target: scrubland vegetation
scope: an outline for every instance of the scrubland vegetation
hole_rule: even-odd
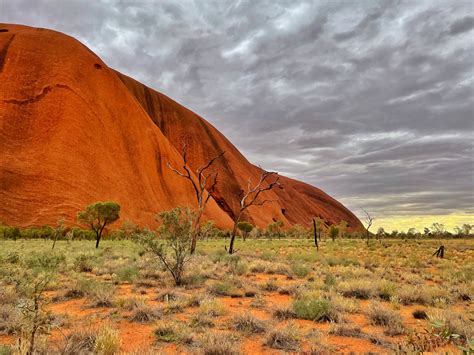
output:
[[[468,235],[455,236],[434,230],[421,234],[373,235],[368,246],[365,233],[352,235],[335,226],[322,230],[318,251],[314,246],[313,231],[298,227],[285,232],[279,224],[262,231],[240,223],[239,228],[246,239],[235,239],[237,252],[231,255],[225,249],[229,242],[227,234],[209,223],[202,223],[194,254],[191,250],[193,212],[186,209],[177,209],[160,214],[161,227],[157,231],[142,230],[130,223],[115,231],[104,232],[99,248],[94,248],[99,236],[93,229],[67,228],[61,223],[54,227],[21,229],[0,227],[0,354],[153,353],[173,353],[180,351],[193,353],[216,354],[295,352],[321,354],[340,352],[385,353],[448,352],[473,351],[474,311],[472,306],[474,291],[474,240]],[[444,259],[432,255],[441,243],[446,247]]]

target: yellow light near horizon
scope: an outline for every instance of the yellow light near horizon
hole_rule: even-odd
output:
[[[434,223],[439,223],[444,225],[447,230],[453,232],[455,227],[460,226],[463,224],[474,224],[474,214],[451,214],[449,215],[434,215],[412,216],[379,217],[374,220],[374,223],[370,230],[372,232],[376,232],[379,227],[383,227],[388,232],[395,230],[406,232],[409,228],[415,228],[421,233],[425,227],[429,227]],[[363,219],[361,219],[362,223]]]

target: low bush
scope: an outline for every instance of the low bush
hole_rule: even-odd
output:
[[[189,331],[181,324],[169,322],[163,322],[155,329],[154,333],[157,340],[163,342],[173,343],[188,344],[192,344],[193,339]]]
[[[339,313],[333,307],[330,301],[326,299],[308,298],[301,298],[294,301],[292,305],[292,310],[297,318],[310,320],[317,321],[325,321],[338,322],[341,318]]]
[[[75,259],[73,263],[73,267],[75,271],[80,272],[92,272],[93,269],[95,264],[96,257],[92,255],[83,254],[79,254]]]
[[[121,342],[120,336],[117,330],[107,326],[101,327],[95,339],[94,350],[95,354],[108,355],[112,355],[118,353],[120,348]]]
[[[234,329],[242,332],[248,334],[264,333],[267,329],[267,325],[264,321],[260,320],[249,314],[239,315],[233,318],[232,322],[232,326]]]
[[[375,288],[373,282],[368,280],[352,280],[350,281],[346,281],[339,283],[337,289],[343,296],[348,297],[352,297],[360,299],[370,299],[374,294]]]
[[[123,267],[116,271],[116,280],[120,282],[132,282],[138,277],[139,271],[138,267],[136,266],[125,266],[127,267]]]
[[[153,309],[147,306],[139,306],[133,310],[131,315],[130,317],[130,321],[134,322],[143,323],[149,323],[161,318],[161,315],[159,311],[155,309]]]
[[[294,311],[291,308],[287,307],[278,307],[273,310],[273,317],[280,321],[285,320],[291,319],[296,317],[296,315]]]
[[[397,312],[387,309],[381,304],[377,302],[372,302],[368,307],[367,312],[367,316],[371,323],[371,324],[376,325],[383,326],[385,329],[385,334],[390,336],[402,334],[404,331],[404,327],[401,320],[401,316]]]
[[[356,325],[344,324],[340,325],[336,325],[331,327],[329,331],[329,334],[339,336],[350,337],[361,338],[365,336],[360,327]]]
[[[291,270],[293,274],[297,276],[299,278],[305,278],[310,272],[311,271],[309,267],[304,264],[297,263],[293,263],[291,266]]]
[[[239,354],[236,344],[235,339],[229,337],[216,334],[209,334],[201,339],[200,344],[199,344],[201,348],[204,355],[235,355]]]
[[[265,342],[266,345],[272,348],[287,351],[298,351],[300,344],[300,335],[297,328],[291,323],[282,329],[276,329],[270,332]]]

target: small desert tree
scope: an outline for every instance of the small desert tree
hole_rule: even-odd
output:
[[[244,221],[242,221],[237,224],[238,229],[242,232],[242,235],[244,241],[245,241],[250,232],[253,230],[253,226],[251,223]]]
[[[208,239],[210,238],[214,238],[219,235],[220,231],[220,230],[216,225],[214,221],[208,221],[201,223],[200,231],[200,235],[202,239],[210,240]]]
[[[237,226],[243,213],[251,206],[261,206],[268,202],[272,201],[267,199],[260,200],[258,199],[262,192],[268,191],[277,186],[281,186],[279,183],[279,177],[277,176],[273,181],[269,183],[268,180],[270,177],[278,174],[275,172],[269,172],[263,171],[260,176],[259,180],[254,187],[249,177],[247,185],[247,191],[242,190],[239,196],[242,196],[240,200],[238,212],[234,215],[234,222],[233,229],[231,233],[230,245],[228,250],[229,254],[234,254],[234,244],[237,231]]]
[[[144,247],[145,251],[150,252],[156,256],[172,276],[176,286],[182,285],[185,267],[192,255],[191,250],[191,242],[193,230],[193,222],[195,219],[195,213],[188,208],[177,207],[177,208],[159,214],[158,218],[162,223],[158,230],[158,237],[153,231],[144,231],[137,234],[135,240]]]
[[[191,253],[194,253],[196,246],[198,237],[200,233],[200,221],[207,203],[215,189],[217,184],[218,172],[207,172],[215,162],[217,160],[223,156],[225,152],[221,152],[209,160],[195,171],[195,177],[193,177],[187,161],[187,148],[186,144],[183,144],[182,153],[183,166],[182,167],[183,172],[173,167],[168,162],[167,167],[180,176],[189,180],[193,187],[197,201],[197,212],[196,210],[193,226],[191,242]]]
[[[112,202],[97,202],[88,206],[87,206],[85,210],[78,213],[77,217],[79,222],[86,225],[95,233],[96,237],[96,248],[98,248],[104,230],[106,226],[114,222],[119,219],[120,207],[118,203]]]
[[[279,238],[277,239],[280,239],[283,233],[282,233],[281,229],[283,226],[283,222],[279,220],[275,220],[277,221],[274,221],[267,226],[267,231],[270,238],[273,238],[275,236]]]
[[[336,241],[335,240],[339,234],[339,230],[337,226],[335,225],[331,225],[328,230],[328,234],[332,241]]]
[[[315,217],[313,220],[313,230],[315,230],[317,231],[315,236],[321,241],[322,239],[323,230],[326,228],[325,225],[325,221],[323,218],[319,217]]]
[[[367,245],[369,245],[370,239],[370,234],[369,230],[373,223],[374,219],[364,208],[363,211],[365,215],[366,231]]]
[[[65,231],[64,222],[64,218],[61,218],[57,223],[55,228],[53,232],[53,239],[52,250],[54,249],[58,238],[63,236],[63,235]]]

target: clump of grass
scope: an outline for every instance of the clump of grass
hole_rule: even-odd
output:
[[[251,307],[260,308],[264,308],[267,303],[264,298],[259,295],[258,295],[251,301],[250,305]]]
[[[190,273],[184,278],[183,282],[186,289],[200,288],[204,285],[206,281],[209,277],[208,275],[200,272],[196,272],[194,273]]]
[[[226,314],[226,309],[225,307],[219,300],[215,299],[205,299],[200,304],[198,313],[200,313],[210,317],[218,317],[223,315]]]
[[[276,282],[275,280],[268,280],[262,287],[262,289],[269,292],[274,292],[278,291],[279,287]]]
[[[133,311],[130,317],[130,321],[134,322],[143,323],[149,323],[161,318],[161,315],[159,311],[155,309],[153,309],[147,306],[140,306],[133,310]]]
[[[94,352],[98,354],[109,355],[115,354],[119,351],[121,343],[119,332],[116,330],[107,326],[105,327],[101,327],[95,339]]]
[[[237,330],[247,334],[264,333],[267,329],[267,325],[264,321],[260,320],[249,314],[239,315],[233,318],[232,323],[232,327]]]
[[[310,320],[317,321],[325,321],[338,322],[342,319],[340,313],[336,310],[334,308],[329,300],[320,298],[305,297],[303,298],[297,299],[293,302],[292,306],[292,310],[297,318]]]
[[[348,297],[352,297],[360,299],[369,299],[373,296],[374,292],[374,286],[372,281],[366,280],[359,280],[355,279],[357,280],[352,280],[339,283],[337,289],[343,296]]]
[[[340,324],[342,325],[336,325],[331,327],[329,331],[329,334],[340,336],[349,337],[361,338],[365,336],[366,335],[362,332],[361,328],[356,325]]]
[[[380,298],[386,301],[389,301],[391,297],[392,297],[396,294],[397,286],[396,284],[390,281],[386,280],[381,280],[379,284],[377,286],[377,293]]]
[[[219,296],[230,296],[238,293],[238,291],[235,286],[231,283],[227,281],[223,281],[225,282],[218,282],[214,283],[209,286],[209,292],[214,295]]]
[[[141,307],[146,307],[146,304],[144,300],[135,297],[132,297],[128,298],[120,298],[115,301],[116,306],[122,309],[129,311],[131,311]]]
[[[0,306],[0,334],[4,334],[9,335],[14,333],[20,329],[19,322],[20,324],[20,315],[17,309],[13,305],[5,304]]]
[[[65,337],[65,344],[61,352],[62,354],[67,355],[84,354],[93,353],[95,347],[97,332],[91,329],[83,329],[78,332],[74,332]]]
[[[385,327],[385,334],[391,336],[396,335],[403,334],[404,330],[400,315],[396,312],[385,308],[380,303],[376,302],[372,302],[369,306],[367,310],[367,315],[372,325],[377,325]]]
[[[171,343],[191,344],[193,341],[192,335],[187,331],[183,325],[175,323],[169,322],[163,322],[155,329],[154,333],[157,340],[158,341]]]
[[[132,283],[138,276],[139,274],[139,270],[137,266],[126,266],[119,269],[115,272],[116,276],[116,281],[121,282],[128,282]]]
[[[9,304],[11,305],[17,302],[18,296],[14,289],[5,287],[5,286],[0,283],[1,288],[0,289],[0,305],[5,305]]]
[[[415,303],[424,305],[431,304],[432,299],[431,295],[427,291],[425,287],[414,286],[410,285],[404,285],[399,289],[398,294],[398,298],[401,303],[405,305],[413,304]]]
[[[112,307],[113,305],[114,293],[115,291],[113,286],[109,284],[101,282],[96,283],[87,293],[92,298],[94,307]]]
[[[333,307],[338,311],[340,312],[351,313],[358,313],[360,309],[360,305],[358,300],[351,298],[346,298],[336,293],[329,293],[329,298]]]
[[[192,316],[190,324],[192,328],[211,328],[215,326],[213,319],[208,315],[204,313],[198,312]]]
[[[464,339],[474,339],[474,325],[472,321],[467,319],[460,314],[451,311],[443,310],[431,310],[428,314],[428,318],[435,333],[443,337],[448,338],[456,335]]]
[[[240,353],[236,349],[237,347],[235,343],[235,339],[231,337],[214,334],[210,334],[202,338],[200,342],[200,346],[204,355],[236,355]]]
[[[280,321],[285,320],[291,319],[296,317],[296,315],[294,311],[291,308],[287,307],[278,307],[273,310],[273,317]]]
[[[285,328],[281,329],[276,329],[270,332],[265,342],[266,345],[272,348],[287,351],[298,351],[300,344],[300,335],[297,328],[290,322]]]
[[[293,274],[297,276],[299,278],[305,278],[310,272],[311,271],[309,267],[304,264],[297,263],[293,263],[291,266],[291,270]]]
[[[80,272],[92,272],[93,269],[95,265],[96,257],[92,255],[83,254],[79,254],[75,259],[73,263],[73,267],[75,271]]]

